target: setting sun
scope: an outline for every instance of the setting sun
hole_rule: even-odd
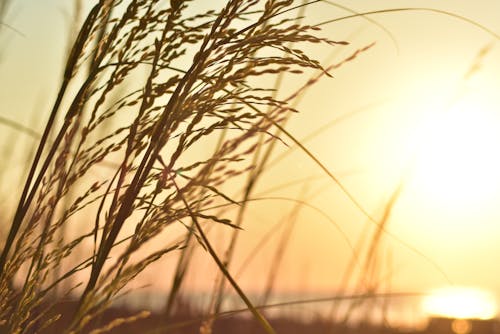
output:
[[[481,290],[466,288],[447,288],[438,290],[432,293],[423,300],[423,309],[428,315],[442,317],[460,319],[491,319],[495,317],[497,313],[497,305],[493,297],[488,293]]]
[[[500,120],[479,101],[466,100],[445,111],[430,111],[432,116],[422,127],[419,133],[413,173],[413,180],[419,191],[423,192],[432,201],[448,206],[473,206],[482,205],[492,200],[500,184],[500,157],[496,152],[495,148],[500,139]]]

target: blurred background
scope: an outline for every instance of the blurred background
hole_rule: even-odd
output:
[[[500,242],[500,60],[500,48],[498,44],[500,2],[493,0],[465,1],[399,1],[365,1],[315,2],[304,8],[304,24],[320,24],[322,35],[334,40],[350,42],[348,47],[309,49],[325,67],[342,62],[357,50],[375,43],[370,49],[338,68],[331,70],[332,78],[321,78],[297,103],[298,113],[293,115],[285,127],[335,175],[345,189],[368,214],[384,224],[382,231],[362,213],[353,200],[287,137],[276,146],[271,162],[254,191],[239,238],[232,270],[244,290],[258,297],[265,289],[270,275],[275,275],[271,301],[285,301],[366,292],[406,295],[407,299],[392,298],[387,313],[392,322],[419,324],[425,312],[442,316],[461,317],[457,314],[442,314],[451,307],[434,305],[447,302],[426,301],[422,307],[420,295],[451,286],[465,286],[481,292],[480,297],[460,291],[452,295],[467,298],[464,305],[478,299],[479,318],[496,317],[496,304],[500,299]],[[7,229],[29,161],[58,89],[69,47],[75,35],[75,22],[81,22],[88,10],[87,4],[65,0],[10,0],[2,14],[0,30],[0,162],[0,208],[3,234]],[[167,257],[144,272],[132,287],[139,289],[126,302],[160,306],[167,295],[176,258]],[[191,297],[203,303],[214,285],[217,267],[200,247],[185,283]],[[280,85],[279,96],[287,97],[310,78],[305,75],[285,78]],[[221,253],[229,240],[228,227],[211,228],[210,235]],[[332,310],[318,303],[298,306],[301,314],[315,314]],[[225,1],[193,1],[192,6],[220,8]],[[380,11],[387,9],[402,9],[334,21],[358,13]],[[228,193],[240,193],[242,184],[234,183],[227,188]],[[227,308],[239,306],[235,300]],[[103,167],[103,176],[110,172]]]

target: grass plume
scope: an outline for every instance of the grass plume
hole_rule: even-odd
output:
[[[318,29],[280,16],[296,9],[292,1],[230,1],[221,9],[192,14],[190,1],[171,1],[169,6],[158,0],[100,0],[91,8],[81,26],[69,53],[60,87],[34,155],[0,258],[0,295],[6,303],[0,310],[0,317],[9,331],[18,333],[37,332],[57,321],[43,308],[53,290],[88,269],[89,274],[79,289],[79,284],[71,286],[70,291],[80,291],[79,304],[67,329],[68,333],[82,332],[109,306],[123,288],[150,264],[181,248],[182,243],[170,243],[148,254],[137,252],[169,227],[190,220],[194,222],[196,239],[209,253],[251,311],[269,334],[274,332],[232,277],[211,246],[202,226],[211,223],[238,227],[223,217],[204,214],[204,210],[215,203],[237,203],[221,190],[222,185],[254,168],[249,157],[276,139],[269,130],[282,121],[290,109],[286,100],[279,100],[269,88],[250,85],[254,78],[284,74],[300,74],[303,70],[316,69],[325,72],[320,63],[298,49],[288,48],[286,44],[321,43],[339,47],[348,43],[319,37]],[[194,161],[183,157],[223,130],[227,133],[211,156]],[[102,180],[91,177],[104,161],[111,161],[109,176]],[[85,213],[84,233],[72,235],[59,234],[60,230],[74,230]],[[94,332],[102,332],[135,318],[114,321]],[[68,269],[61,266],[80,252],[79,264]],[[35,136],[28,128],[9,123],[30,135]],[[172,70],[182,63],[189,65],[180,71]],[[269,110],[265,115],[254,106],[265,107]],[[130,230],[134,234],[120,241]],[[138,81],[139,73],[147,73]],[[59,276],[51,277],[55,269]]]

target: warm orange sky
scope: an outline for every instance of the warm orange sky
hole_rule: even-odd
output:
[[[323,26],[323,33],[333,39],[348,40],[352,44],[333,55],[325,53],[325,49],[315,50],[317,58],[335,63],[368,44],[377,42],[373,48],[333,73],[334,78],[323,80],[307,94],[299,106],[301,112],[289,122],[289,130],[300,139],[342,115],[355,113],[304,144],[337,176],[356,199],[374,217],[380,217],[388,199],[399,181],[404,179],[404,186],[396,202],[387,228],[392,235],[383,235],[382,270],[390,276],[392,288],[399,291],[422,291],[448,284],[441,271],[454,283],[481,287],[493,291],[500,299],[500,242],[500,163],[500,94],[500,46],[493,36],[471,24],[450,16],[426,11],[407,11],[369,16],[392,34],[360,17]],[[0,94],[1,115],[41,130],[43,115],[55,95],[65,48],[70,1],[14,0],[6,21],[23,35],[4,30],[2,40],[7,46],[0,64],[1,89]],[[332,224],[313,208],[303,208],[280,275],[281,289],[335,290],[351,255],[345,239]],[[275,185],[311,176],[318,177],[308,185],[309,203],[330,216],[354,245],[368,221],[331,180],[298,149],[267,173],[257,193]],[[500,1],[399,1],[342,1],[338,3],[360,12],[389,8],[425,7],[448,11],[469,18],[500,35]],[[293,204],[277,199],[252,204],[239,252],[242,259],[274,223],[280,222]],[[326,3],[310,5],[306,12],[307,23],[319,23],[349,13]],[[240,280],[245,287],[254,288],[255,278],[269,260],[257,260]],[[303,184],[274,191],[267,195],[301,198]],[[210,287],[212,283],[192,277],[192,285]],[[469,79],[463,78],[474,63],[481,66]],[[477,58],[480,50],[487,46],[491,47],[483,58]],[[292,89],[300,80],[289,80],[286,89]],[[10,132],[2,127],[0,133],[3,139]],[[281,146],[278,153],[289,149]],[[272,246],[266,252],[272,254]]]

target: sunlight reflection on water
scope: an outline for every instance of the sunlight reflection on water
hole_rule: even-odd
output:
[[[433,292],[423,300],[422,306],[424,311],[431,316],[437,316],[449,318],[464,319],[478,319],[485,320],[497,317],[498,307],[495,298],[488,292],[476,288],[454,287],[437,290]]]

